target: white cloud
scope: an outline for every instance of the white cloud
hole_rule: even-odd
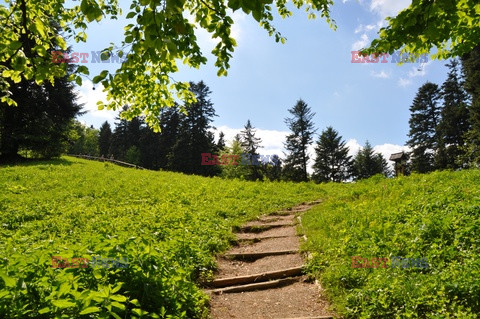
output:
[[[346,145],[349,149],[349,153],[347,154],[353,157],[354,157],[362,147],[358,142],[356,139],[350,139],[346,142]]]
[[[384,71],[383,70],[379,72],[376,72],[372,70],[371,73],[371,74],[373,77],[382,78],[387,79],[385,78],[390,78],[391,74]]]
[[[384,143],[386,144],[377,145],[373,147],[374,152],[379,153],[386,159],[388,164],[389,168],[393,168],[393,162],[389,160],[389,159],[392,154],[404,151],[405,152],[409,152],[412,150],[407,146],[403,146],[394,144]],[[353,157],[364,147],[358,143],[356,139],[349,139],[346,144],[349,148],[349,155]]]
[[[283,157],[284,148],[283,143],[286,139],[286,135],[290,133],[285,131],[271,130],[267,130],[255,128],[256,132],[256,136],[262,139],[261,146],[263,146],[259,151],[260,154],[267,155],[273,155],[275,154],[281,157]],[[215,136],[217,140],[219,133],[221,130],[225,135],[225,139],[228,145],[233,140],[235,135],[240,133],[244,128],[231,128],[227,126],[221,126],[216,129]]]
[[[410,79],[400,78],[398,81],[398,85],[401,87],[405,87],[409,86],[412,82]]]
[[[427,66],[429,66],[430,65],[432,61],[431,60],[429,61],[421,64],[417,66],[413,66],[409,72],[408,71],[408,75],[410,78],[420,76],[418,77],[422,77],[425,76],[427,72],[426,71]]]
[[[383,155],[385,159],[389,162],[390,155],[404,151],[405,152],[410,152],[411,150],[408,146],[404,146],[386,143],[381,145],[377,145],[374,147],[374,151]]]
[[[282,158],[285,158],[284,153],[285,149],[283,144],[286,139],[286,135],[290,133],[286,131],[267,130],[256,128],[256,136],[262,139],[261,145],[264,147],[259,150],[260,155],[278,155]],[[410,147],[392,144],[385,143],[387,144],[377,145],[373,147],[374,151],[383,155],[390,167],[394,164],[389,159],[391,154],[403,151],[410,152]],[[217,128],[215,132],[215,138],[218,139],[219,132],[222,131],[225,135],[225,139],[229,145],[236,134],[239,134],[244,128],[231,128],[224,125]],[[346,143],[346,145],[349,149],[349,155],[353,157],[364,147],[355,139],[349,139]],[[308,153],[310,156],[309,164],[307,169],[309,173],[314,172],[312,168],[315,157],[315,152],[314,150],[317,140],[315,139],[314,143],[308,147]]]
[[[365,25],[361,24],[355,29],[354,33],[357,34],[363,32],[368,32],[376,29],[380,27],[379,26],[378,24]]]
[[[84,112],[85,110],[91,115],[95,117],[102,118],[113,122],[118,112],[111,110],[98,110],[97,103],[98,101],[102,101],[106,104],[106,93],[102,84],[96,85],[94,90],[93,83],[89,80],[84,79],[81,87],[76,89],[79,97],[78,102],[85,105],[83,105]]]
[[[370,10],[379,14],[382,19],[388,16],[394,16],[402,10],[406,8],[411,4],[411,0],[372,0],[370,4]]]
[[[354,51],[362,49],[366,47],[369,43],[369,38],[367,34],[365,32],[363,35],[362,33],[361,39],[352,44],[352,51]]]

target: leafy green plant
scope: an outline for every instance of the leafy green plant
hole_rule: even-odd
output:
[[[199,286],[200,279],[208,277],[215,268],[215,255],[227,249],[233,238],[232,230],[246,221],[262,214],[289,207],[303,201],[316,199],[323,196],[322,187],[317,185],[270,182],[259,183],[192,176],[175,173],[136,170],[103,163],[65,157],[55,161],[29,163],[15,167],[0,166],[0,223],[0,303],[0,318],[206,318],[208,310],[208,299]],[[67,258],[90,258],[98,255],[110,258],[128,258],[128,268],[52,268],[52,255]]]
[[[367,180],[347,185],[328,184],[328,198],[319,206],[306,213],[302,218],[304,229],[308,239],[303,248],[312,252],[313,256],[308,269],[320,279],[339,312],[347,318],[477,318],[480,313],[480,213],[480,170],[466,170],[457,172],[449,171],[392,179],[375,176]],[[389,268],[352,268],[352,256],[389,258]],[[428,259],[430,268],[390,268],[393,256]]]

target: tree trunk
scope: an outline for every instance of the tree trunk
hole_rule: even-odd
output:
[[[0,118],[2,120],[0,123],[0,157],[3,160],[9,160],[18,158],[19,145],[18,141],[15,137],[15,131],[14,133],[15,125],[15,110],[13,106],[7,106],[5,105],[1,107],[2,111],[2,115]]]

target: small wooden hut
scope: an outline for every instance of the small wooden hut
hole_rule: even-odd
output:
[[[408,159],[408,155],[404,152],[398,152],[400,153],[395,153],[390,155],[390,161],[392,161],[396,164],[394,164],[395,176],[405,175],[405,171]]]

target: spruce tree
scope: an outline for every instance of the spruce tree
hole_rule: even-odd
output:
[[[366,141],[365,145],[362,149],[358,151],[353,161],[353,175],[356,180],[368,178],[374,175],[379,174],[383,174],[388,176],[388,167],[387,163],[385,159],[380,153],[376,153],[370,143]]]
[[[17,81],[13,81],[8,77],[0,76],[0,87],[9,90],[2,95],[2,102],[0,102],[0,160],[14,161],[22,158],[18,154],[19,150],[27,151],[34,157],[50,158],[59,156],[67,150],[73,121],[77,115],[81,115],[82,105],[77,103],[77,96],[73,84],[68,78],[74,74],[76,66],[67,63],[65,75],[57,78],[52,83],[45,81],[40,86],[35,80],[31,79],[32,73],[28,81],[24,76],[19,77]],[[41,57],[36,50],[31,50],[16,50],[21,56],[17,59],[8,59],[2,56],[2,71],[11,68],[15,70],[23,70],[23,66],[33,63],[44,63],[51,59],[50,54],[46,52]],[[19,31],[18,44],[25,48],[32,48],[37,47],[39,38],[29,37],[27,28],[23,32]],[[60,38],[62,31],[58,23],[47,20],[43,22],[45,27],[53,32],[47,38],[54,39]],[[58,43],[54,40],[48,47],[53,50],[58,49]],[[18,103],[15,107],[6,103],[9,97]],[[2,33],[7,24],[16,25],[9,22],[4,22],[2,17]],[[47,67],[34,72],[46,72]],[[2,48],[2,53],[6,52]]]
[[[101,126],[99,132],[98,145],[99,143],[99,150],[100,156],[102,156],[108,158],[110,154],[111,143],[112,137],[112,132],[110,124],[106,120]]]
[[[406,144],[412,148],[411,161],[412,169],[417,172],[425,173],[435,169],[434,157],[438,149],[438,143],[437,126],[439,122],[441,109],[438,104],[440,97],[440,90],[437,84],[428,82],[420,87],[410,108],[411,116],[409,122],[410,130],[408,135],[409,139]]]
[[[255,180],[259,179],[262,180],[263,176],[260,164],[256,162],[255,158],[258,158],[259,155],[258,150],[260,147],[261,139],[256,137],[255,134],[256,133],[255,129],[251,124],[249,119],[240,134],[241,140],[241,145],[245,152],[243,156],[244,158],[243,162],[245,163],[245,159],[249,168],[249,172],[247,176],[244,177],[248,180]]]
[[[161,130],[158,142],[160,146],[158,155],[158,164],[159,168],[164,169],[168,169],[169,167],[170,158],[172,155],[172,151],[174,146],[177,142],[180,132],[180,112],[178,106],[173,106],[175,107],[163,108],[161,115]]]
[[[202,81],[196,83],[190,82],[190,89],[195,95],[198,102],[186,106],[186,110],[187,114],[180,114],[179,134],[170,154],[168,160],[169,160],[168,167],[175,171],[206,176],[212,176],[220,174],[220,167],[216,165],[201,165],[202,161],[202,153],[216,153],[216,148],[211,123],[216,115],[213,104],[209,97],[211,92],[207,85]]]
[[[316,146],[315,149],[316,156],[313,167],[314,171],[312,177],[315,182],[330,182],[328,181],[339,182],[344,181],[350,177],[352,168],[351,158],[348,154],[349,150],[342,138],[332,127],[328,127],[326,130],[322,131]]]
[[[465,153],[466,151],[465,162],[468,166],[476,167],[480,167],[480,43],[469,53],[462,57],[462,66],[465,77],[465,90],[471,95],[472,99],[469,109],[469,117],[470,127],[465,136],[466,142]]]
[[[289,180],[296,181],[308,181],[307,167],[309,156],[307,150],[308,146],[313,142],[313,135],[315,132],[314,125],[312,120],[315,115],[304,101],[300,99],[297,104],[287,111],[294,117],[285,119],[285,122],[288,126],[291,132],[286,138],[285,147],[288,153],[284,162],[284,177]]]
[[[439,143],[435,161],[437,169],[443,169],[447,168],[454,169],[459,167],[459,159],[465,154],[462,150],[464,146],[464,137],[469,128],[468,113],[468,109],[469,97],[463,86],[463,75],[459,69],[459,61],[455,59],[446,65],[449,69],[448,76],[441,88],[441,94],[444,100],[441,112],[441,118],[437,128],[438,140]]]
[[[216,147],[217,145],[217,151],[220,152],[225,150],[226,146],[225,138],[225,134],[221,131],[219,134],[219,138]]]
[[[29,151],[35,157],[49,158],[58,156],[67,150],[70,130],[72,122],[76,116],[81,114],[81,106],[77,102],[77,97],[73,85],[68,79],[68,75],[56,80],[54,85],[48,82],[38,86],[34,81],[23,80],[18,83],[10,83],[10,89],[13,98],[19,103],[16,107],[0,102],[0,158],[4,160],[15,160],[21,158],[18,154],[20,149]],[[73,68],[68,66],[69,74],[73,72]]]
[[[122,110],[116,119],[115,127],[114,131],[112,135],[111,152],[115,159],[125,161],[126,159],[127,153],[133,146],[138,150],[130,151],[130,154],[137,152],[140,147],[141,133],[144,123],[142,119],[137,117],[130,120],[121,117],[120,114],[123,112],[128,111],[129,107],[125,105]]]

